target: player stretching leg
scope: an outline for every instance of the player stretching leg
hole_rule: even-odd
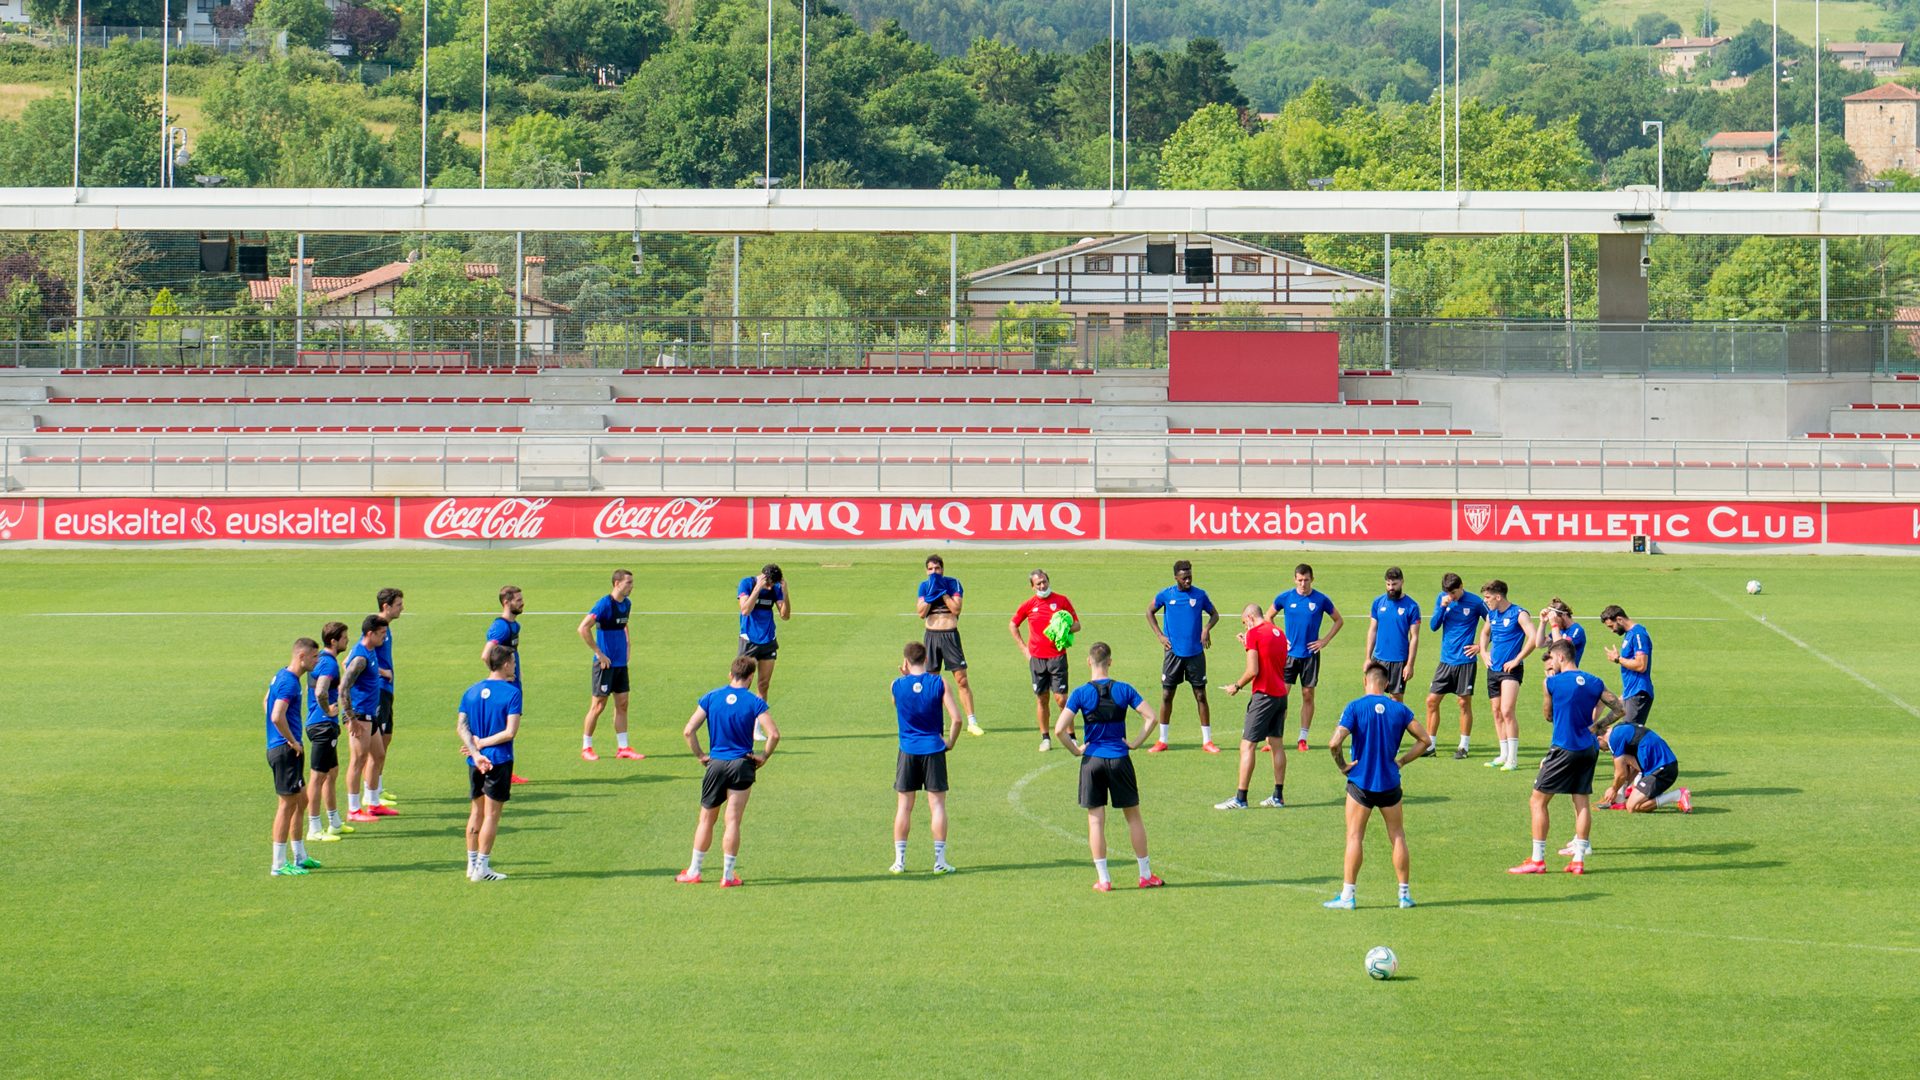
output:
[[[348,626],[338,621],[325,624],[321,632],[321,650],[307,686],[306,734],[310,742],[308,797],[309,803],[306,842],[336,842],[342,839],[342,832],[353,829],[341,821],[336,802],[336,781],[338,769],[340,668],[337,657],[344,651]]]
[[[1264,807],[1284,808],[1284,785],[1286,766],[1283,744],[1288,688],[1284,675],[1289,663],[1288,639],[1282,628],[1265,618],[1257,604],[1247,604],[1240,615],[1245,632],[1240,636],[1246,652],[1246,668],[1238,679],[1223,689],[1230,698],[1246,685],[1254,690],[1246,711],[1239,757],[1238,791],[1234,797],[1214,806],[1220,810],[1245,810],[1258,746],[1264,742],[1273,756],[1274,793],[1259,804]]]
[[[1692,805],[1690,790],[1674,786],[1679,776],[1677,756],[1663,738],[1644,725],[1625,723],[1613,727],[1607,732],[1606,742],[1614,764],[1613,780],[1601,798],[1602,808],[1644,813],[1666,806],[1675,806],[1681,813],[1691,813]]]
[[[1598,677],[1581,671],[1573,662],[1572,644],[1560,642],[1551,647],[1544,663],[1547,671],[1545,712],[1553,727],[1552,746],[1539,770],[1530,799],[1532,847],[1529,859],[1507,871],[1512,874],[1544,874],[1546,839],[1550,826],[1549,805],[1555,794],[1570,794],[1575,808],[1575,838],[1567,850],[1571,857],[1566,873],[1585,874],[1585,857],[1590,853],[1591,789],[1598,753],[1597,733],[1623,716],[1620,702]]]
[[[1302,563],[1295,567],[1295,588],[1277,596],[1266,615],[1268,621],[1281,620],[1289,648],[1285,669],[1285,680],[1288,685],[1300,685],[1302,694],[1297,750],[1307,752],[1311,724],[1314,714],[1321,652],[1343,628],[1344,620],[1329,597],[1313,588],[1314,572],[1309,564]],[[1330,615],[1334,626],[1324,637],[1320,636],[1321,622]]]
[[[345,688],[346,720],[352,742],[362,750],[355,763],[364,773],[368,800],[357,809],[350,777],[348,821],[355,823],[371,823],[384,816],[396,816],[399,812],[372,800],[372,783],[378,774],[380,743],[373,726],[381,703],[378,651],[388,632],[386,620],[377,614],[363,618],[361,639],[348,654],[340,682]]]
[[[504,803],[512,797],[510,779],[514,740],[521,720],[521,691],[509,681],[517,676],[515,656],[510,649],[491,645],[483,655],[489,676],[465,690],[458,711],[456,729],[469,763],[470,812],[466,830],[467,848],[467,876],[471,882],[504,880],[506,875],[492,868],[490,860]]]
[[[1398,907],[1405,909],[1415,906],[1410,894],[1410,858],[1404,831],[1402,812],[1401,769],[1430,750],[1432,739],[1405,705],[1387,695],[1390,673],[1378,662],[1370,664],[1363,675],[1367,694],[1346,705],[1329,748],[1336,764],[1347,778],[1346,835],[1343,888],[1339,896],[1322,904],[1326,908],[1352,910],[1355,906],[1355,887],[1363,859],[1363,845],[1366,828],[1373,811],[1378,809],[1390,834],[1392,859],[1399,887]],[[1416,744],[1396,758],[1403,737],[1410,729]],[[1354,743],[1354,761],[1347,762],[1342,746],[1350,736]]]
[[[948,789],[947,756],[959,734],[961,719],[939,676],[928,671],[928,651],[924,643],[910,642],[904,648],[900,676],[893,681],[892,694],[896,709],[899,743],[895,784],[897,803],[893,834],[895,853],[889,873],[905,873],[910,824],[917,790],[927,791],[934,848],[934,874],[950,873],[954,869],[946,860],[947,829],[946,794]],[[950,729],[942,736],[941,711],[951,720]]]
[[[724,860],[721,888],[741,886],[737,868],[744,812],[759,770],[769,761],[781,737],[765,701],[747,688],[756,671],[756,659],[742,654],[732,661],[729,683],[702,696],[683,732],[686,743],[705,768],[691,861],[687,870],[675,876],[679,883],[700,883],[704,860],[711,847],[713,830],[724,806],[725,826],[722,844]],[[710,728],[711,753],[702,751],[697,733],[704,724]],[[756,730],[764,731],[766,748],[757,755],[751,750]]]
[[[1428,628],[1442,631],[1441,654],[1426,700],[1427,727],[1436,737],[1440,703],[1445,696],[1454,695],[1459,701],[1460,737],[1454,760],[1465,760],[1469,755],[1474,684],[1478,666],[1476,632],[1479,621],[1487,616],[1486,606],[1480,598],[1467,593],[1458,574],[1445,573]]]
[[[592,742],[597,723],[611,697],[613,704],[618,759],[642,760],[645,755],[630,749],[628,726],[630,693],[629,672],[630,618],[633,577],[630,571],[619,569],[612,574],[610,593],[597,601],[578,626],[577,633],[592,652],[593,660],[590,675],[590,702],[584,721],[582,758],[590,762],[598,760]]]
[[[278,800],[273,823],[271,876],[300,876],[321,865],[308,857],[298,831],[301,813],[307,802],[304,792],[300,715],[301,677],[314,668],[319,650],[314,640],[302,637],[293,643],[288,664],[273,674],[263,701],[266,737],[266,754]]]
[[[1479,649],[1487,664],[1487,690],[1494,716],[1500,747],[1498,755],[1486,765],[1508,771],[1518,770],[1518,723],[1516,711],[1519,690],[1524,678],[1524,660],[1535,648],[1536,632],[1527,610],[1509,602],[1507,583],[1495,578],[1482,587],[1482,598],[1488,608],[1487,618],[1479,632]]]
[[[1207,695],[1205,650],[1210,647],[1210,631],[1220,618],[1207,593],[1193,585],[1191,562],[1179,559],[1173,565],[1175,585],[1156,594],[1146,613],[1147,622],[1164,649],[1161,685],[1163,691],[1158,740],[1147,752],[1158,753],[1168,750],[1169,722],[1177,688],[1183,680],[1190,686],[1195,699],[1203,741],[1202,749],[1209,753],[1220,753],[1211,736],[1210,711]],[[1166,612],[1164,633],[1156,613],[1164,608]]]
[[[944,576],[944,560],[936,554],[927,557],[924,563],[928,576],[919,587],[916,599],[916,615],[923,620],[925,631],[924,643],[928,651],[927,671],[935,676],[948,669],[954,674],[956,695],[965,711],[968,734],[976,736],[985,735],[975,716],[966,660],[957,625],[963,604],[963,589],[958,579]]]
[[[1106,806],[1110,803],[1123,811],[1138,864],[1140,889],[1163,886],[1164,882],[1151,871],[1145,829],[1140,813],[1137,781],[1129,750],[1141,748],[1153,731],[1155,717],[1133,686],[1113,680],[1110,675],[1111,652],[1107,644],[1096,642],[1088,650],[1090,681],[1072,692],[1056,723],[1055,734],[1073,755],[1082,757],[1079,787],[1079,805],[1088,811],[1089,846],[1098,877],[1094,891],[1112,891],[1105,831]],[[1128,709],[1138,712],[1145,720],[1139,736],[1129,744],[1126,735]],[[1085,746],[1074,741],[1075,717],[1084,718]]]
[[[1010,619],[1009,632],[1028,659],[1040,735],[1039,752],[1048,752],[1051,747],[1050,732],[1054,712],[1049,710],[1049,698],[1055,711],[1064,707],[1069,686],[1064,647],[1080,629],[1077,613],[1068,597],[1051,591],[1049,575],[1042,569],[1036,569],[1028,576],[1034,595],[1021,604]],[[1023,622],[1027,629],[1025,638],[1021,632]]]
[[[518,644],[521,628],[518,618],[525,610],[524,592],[515,585],[504,585],[497,594],[502,613],[489,624],[481,655],[482,664],[489,664],[489,650],[497,645],[509,651],[513,659],[511,679],[513,687],[520,695],[520,704],[524,710],[524,691],[521,678],[522,666],[518,652]],[[513,771],[509,762],[510,783],[528,783],[526,779]]]

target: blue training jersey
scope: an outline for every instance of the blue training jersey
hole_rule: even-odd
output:
[[[923,755],[941,752],[946,749],[941,722],[945,689],[943,680],[936,674],[911,674],[898,677],[892,682],[892,694],[896,707],[900,752]]]
[[[1647,660],[1647,669],[1644,673],[1631,671],[1622,667],[1622,695],[1628,697],[1644,694],[1651,698],[1654,694],[1651,672],[1651,638],[1643,625],[1636,624],[1627,632],[1619,649],[1619,658],[1624,659],[1644,656]]]
[[[477,741],[505,732],[508,717],[521,714],[521,691],[506,680],[488,678],[466,689],[458,710],[466,716],[468,729]],[[481,749],[482,756],[494,765],[510,764],[513,760],[513,747],[510,741]]]
[[[763,589],[751,608],[739,617],[739,635],[752,644],[770,644],[776,640],[775,605],[785,597],[784,582]],[[757,580],[757,575],[743,578],[738,588],[738,597],[747,597],[753,593]]]
[[[1498,670],[1506,663],[1518,657],[1527,641],[1527,636],[1521,625],[1521,617],[1530,614],[1527,610],[1516,604],[1509,603],[1505,609],[1496,612],[1489,608],[1487,617],[1490,626],[1488,663],[1491,670]]]
[[[1295,588],[1277,595],[1272,605],[1281,613],[1283,629],[1289,643],[1289,657],[1304,658],[1314,655],[1308,647],[1309,643],[1319,639],[1322,621],[1327,614],[1334,611],[1334,604],[1325,594],[1316,589],[1303,596]]]
[[[269,684],[265,707],[266,745],[269,750],[289,744],[273,721],[273,713],[276,702],[285,701],[287,705],[284,721],[292,733],[294,742],[301,741],[303,730],[300,708],[301,687],[299,678],[289,669],[283,668],[274,673]]]
[[[379,668],[385,671],[395,671],[393,664],[393,651],[394,631],[389,623],[385,640],[375,651],[375,655],[378,661]],[[380,675],[381,690],[390,693],[394,690],[394,680],[386,675]]]
[[[1083,722],[1083,752],[1086,756],[1100,758],[1119,758],[1128,756],[1127,712],[1142,705],[1143,700],[1137,691],[1128,684],[1110,679],[1093,681],[1076,688],[1067,699],[1065,710],[1079,715]]]
[[[362,659],[364,666],[358,675],[346,688],[350,707],[356,715],[369,718],[375,716],[379,710],[381,684],[377,671],[378,659],[376,652],[359,641],[349,653],[345,667],[351,667],[355,658]]]
[[[756,719],[769,711],[767,703],[751,691],[729,685],[712,690],[699,699],[699,708],[706,713],[710,737],[709,757],[719,760],[734,760],[746,757],[751,751]]]
[[[1373,601],[1371,615],[1377,625],[1377,629],[1372,659],[1387,662],[1405,662],[1408,658],[1411,632],[1418,626],[1423,614],[1416,600],[1403,593],[1398,600],[1384,593]]]
[[[503,617],[496,617],[489,626],[486,633],[486,641],[502,644],[512,652],[515,661],[514,674],[511,684],[517,688],[522,685],[520,658],[518,652],[518,644],[521,628],[518,620],[509,620]]]
[[[1445,592],[1438,595],[1429,625],[1430,629],[1442,630],[1441,663],[1451,665],[1472,663],[1474,659],[1465,653],[1465,648],[1475,643],[1479,620],[1488,616],[1488,608],[1481,598],[1471,593],[1464,593],[1458,602],[1449,602]]]
[[[610,594],[599,599],[588,613],[596,620],[595,636],[598,648],[607,658],[611,667],[627,667],[629,645],[628,630],[631,607],[631,599],[615,602]]]
[[[1595,711],[1606,688],[1603,681],[1597,676],[1575,669],[1550,676],[1544,685],[1551,701],[1552,746],[1571,751],[1595,750],[1599,744],[1591,729]]]
[[[1576,666],[1582,664],[1587,641],[1587,634],[1583,627],[1576,623],[1571,623],[1559,634],[1559,640],[1567,641],[1572,647],[1574,652],[1574,662]]]
[[[1414,720],[1413,714],[1407,706],[1383,695],[1367,695],[1350,702],[1343,711],[1337,726],[1350,732],[1353,766],[1346,776],[1349,781],[1364,791],[1375,792],[1389,791],[1400,786],[1401,780],[1397,755],[1405,733]]]
[[[1205,615],[1217,613],[1206,592],[1196,586],[1184,591],[1173,585],[1155,594],[1153,611],[1166,610],[1163,619],[1163,632],[1171,644],[1171,651],[1178,657],[1190,657],[1202,654],[1202,632]]]
[[[323,650],[309,678],[306,694],[306,723],[310,725],[335,722],[335,717],[329,714],[328,708],[338,703],[340,688],[340,664],[335,656]],[[317,684],[323,678],[332,679],[327,696],[322,700],[316,697]]]
[[[1640,740],[1634,751],[1638,767],[1644,772],[1652,772],[1668,765],[1677,763],[1677,757],[1667,742],[1651,729],[1642,727],[1638,729],[1641,733]],[[1612,757],[1624,756],[1636,730],[1635,725],[1622,723],[1614,726],[1608,733],[1608,747]]]
[[[964,595],[962,585],[957,579],[943,575],[931,574],[920,583],[916,593],[916,600],[929,602],[929,615],[950,611],[947,597],[960,597]]]

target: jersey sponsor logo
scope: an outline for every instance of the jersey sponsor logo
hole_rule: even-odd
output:
[[[919,694],[922,690],[922,685],[919,681],[912,684],[912,691]]]
[[[705,539],[711,532],[715,523],[711,513],[722,501],[718,498],[676,498],[661,502],[630,503],[624,496],[611,500],[601,507],[593,521],[594,536],[602,538]]]
[[[1374,707],[1374,712],[1378,715],[1383,715],[1386,710],[1383,704],[1376,703]]]
[[[1577,686],[1585,687],[1584,686],[1586,682],[1584,675],[1576,675],[1575,681]]]
[[[725,703],[731,705],[737,703],[738,699],[736,694],[729,693],[725,698]]]
[[[491,689],[483,688],[480,693],[480,697],[484,700],[490,699]]]

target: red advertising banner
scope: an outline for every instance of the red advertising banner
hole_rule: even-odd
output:
[[[1100,539],[1099,499],[1030,500],[1014,499],[789,499],[756,499],[754,514],[755,539],[836,540],[1023,540],[1080,541]]]
[[[37,500],[27,499],[0,500],[0,541],[31,541],[39,539],[39,508]]]
[[[403,498],[399,502],[399,538],[410,540],[565,540],[596,539],[653,541],[743,540],[747,538],[748,504],[745,498],[651,496],[579,497],[506,497]]]
[[[44,505],[45,541],[247,541],[376,540],[395,538],[391,499],[372,498],[152,498],[46,499]]]
[[[1830,543],[1847,544],[1920,545],[1920,504],[1857,504],[1827,503],[1826,539]]]
[[[1462,541],[1519,542],[1621,542],[1640,534],[1657,541],[1733,544],[1817,544],[1821,542],[1821,507],[1819,503],[1760,502],[1561,500],[1528,500],[1510,501],[1461,499],[1458,503],[1457,538]]]
[[[1105,537],[1111,540],[1142,541],[1236,541],[1259,542],[1331,541],[1448,541],[1451,537],[1451,504],[1450,500],[1336,499],[1237,499],[1117,498],[1107,500]]]

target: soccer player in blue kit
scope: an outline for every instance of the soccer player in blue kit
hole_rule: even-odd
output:
[[[757,575],[742,578],[736,591],[739,608],[739,655],[755,660],[758,696],[762,701],[770,699],[770,687],[778,652],[776,617],[784,622],[791,618],[790,591],[779,564],[768,563]]]
[[[300,704],[301,678],[315,666],[320,648],[312,639],[301,637],[292,644],[288,665],[272,674],[263,702],[267,762],[272,774],[277,800],[272,833],[271,876],[301,876],[321,865],[307,856],[299,829],[302,810],[306,805]]]
[[[904,874],[912,814],[918,790],[926,790],[930,812],[934,851],[933,873],[948,874],[955,870],[946,860],[947,835],[946,793],[948,789],[947,752],[952,748],[961,728],[961,718],[939,675],[928,671],[928,650],[923,642],[910,642],[904,648],[899,677],[892,681],[891,692],[895,707],[899,742],[894,789],[898,795],[893,833],[895,855],[889,873]],[[950,729],[942,735],[941,712],[950,720]]]
[[[1295,588],[1276,596],[1266,616],[1269,622],[1280,621],[1289,644],[1284,679],[1288,686],[1299,685],[1302,693],[1297,751],[1307,752],[1319,673],[1321,652],[1343,628],[1344,620],[1329,597],[1313,587],[1314,573],[1310,564],[1300,563],[1294,570]],[[1331,631],[1321,638],[1320,629],[1324,618],[1331,616],[1333,623]]]
[[[1388,567],[1384,574],[1385,592],[1374,600],[1371,607],[1363,673],[1367,666],[1378,663],[1386,673],[1385,693],[1396,701],[1404,701],[1408,670],[1412,669],[1417,655],[1422,612],[1418,602],[1404,593],[1404,579],[1401,568]]]
[[[975,716],[966,660],[957,624],[964,604],[964,591],[960,581],[944,574],[944,560],[937,554],[930,554],[924,561],[927,577],[920,583],[916,595],[916,616],[922,620],[925,628],[924,645],[928,651],[927,670],[936,676],[951,670],[955,681],[955,691],[966,714],[969,735],[980,736],[986,734]]]
[[[503,647],[511,653],[514,661],[510,678],[514,689],[521,692],[521,703],[524,707],[524,693],[521,676],[522,667],[518,652],[518,645],[521,629],[518,619],[525,609],[523,590],[513,585],[504,585],[497,594],[502,613],[488,625],[481,655],[483,664],[488,662],[489,649],[496,645]],[[528,783],[527,779],[510,770],[510,782],[518,784]]]
[[[1550,827],[1549,804],[1556,794],[1570,794],[1575,808],[1575,839],[1567,849],[1571,857],[1566,873],[1585,874],[1585,858],[1590,852],[1591,788],[1598,755],[1598,733],[1622,718],[1621,703],[1598,677],[1581,671],[1574,663],[1571,643],[1561,642],[1550,647],[1544,665],[1548,674],[1544,711],[1553,728],[1552,746],[1540,768],[1529,799],[1533,846],[1528,860],[1507,870],[1511,874],[1545,874],[1546,839]]]
[[[1619,605],[1610,605],[1601,612],[1601,622],[1623,639],[1620,646],[1606,648],[1606,657],[1622,670],[1622,695],[1627,722],[1643,726],[1648,724],[1654,700],[1654,690],[1651,674],[1652,652],[1650,637],[1645,627],[1632,620]]]
[[[1323,904],[1325,908],[1351,910],[1355,907],[1355,887],[1363,859],[1363,844],[1366,827],[1373,811],[1378,809],[1387,827],[1392,846],[1392,859],[1399,886],[1398,906],[1403,909],[1415,906],[1410,894],[1410,857],[1404,831],[1402,812],[1401,768],[1428,752],[1432,740],[1408,707],[1386,695],[1390,675],[1382,663],[1370,662],[1363,675],[1366,695],[1347,704],[1329,747],[1335,763],[1346,778],[1346,840],[1343,887],[1339,896]],[[1412,731],[1416,743],[1404,753],[1398,753],[1406,732]],[[1343,745],[1349,737],[1354,741],[1354,760],[1347,762]]]
[[[1205,752],[1217,754],[1221,751],[1212,739],[1206,680],[1206,649],[1210,647],[1210,632],[1220,616],[1205,591],[1194,586],[1191,562],[1183,559],[1173,563],[1174,585],[1157,593],[1146,613],[1147,622],[1165,650],[1161,678],[1163,695],[1158,740],[1147,752],[1158,753],[1169,750],[1170,716],[1178,687],[1183,680],[1191,687],[1198,713]],[[1164,633],[1156,613],[1166,610]]]
[[[404,611],[404,593],[396,588],[381,588],[376,595],[376,612],[389,623],[387,633],[380,647],[376,650],[381,686],[380,705],[371,725],[374,739],[370,746],[373,759],[368,763],[363,795],[369,804],[390,805],[398,801],[396,797],[384,791],[384,772],[395,724],[395,681],[393,623]]]
[[[1614,766],[1613,780],[1600,799],[1602,807],[1643,814],[1671,804],[1684,814],[1692,811],[1690,790],[1674,786],[1679,776],[1677,756],[1665,739],[1644,725],[1621,723],[1610,728],[1605,738]]]
[[[630,689],[629,660],[631,596],[634,576],[626,569],[617,569],[612,575],[610,592],[596,602],[577,627],[577,633],[591,651],[593,658],[590,673],[590,704],[584,718],[582,758],[590,762],[599,760],[592,743],[598,720],[611,697],[614,707],[614,723],[617,746],[616,759],[643,760],[645,755],[630,748],[628,728]]]
[[[491,867],[490,860],[504,803],[510,799],[513,744],[521,719],[521,691],[517,684],[517,660],[512,650],[494,643],[482,653],[489,675],[465,690],[457,713],[456,730],[469,763],[470,813],[466,829],[469,881],[502,881],[507,876]]]
[[[1089,844],[1098,877],[1093,890],[1107,893],[1112,889],[1105,832],[1106,806],[1110,803],[1123,811],[1138,864],[1140,889],[1159,887],[1165,883],[1151,871],[1144,825],[1140,815],[1138,784],[1129,751],[1141,747],[1152,732],[1156,718],[1134,687],[1110,678],[1111,650],[1105,642],[1095,642],[1088,649],[1090,681],[1070,693],[1053,732],[1073,755],[1082,757],[1079,785],[1079,805],[1088,812]],[[1127,742],[1127,713],[1131,708],[1145,719],[1138,739]],[[1084,746],[1073,739],[1076,717],[1084,722]]]
[[[1576,667],[1583,661],[1587,638],[1586,630],[1575,621],[1570,606],[1559,597],[1554,597],[1540,611],[1537,637],[1540,647],[1544,648],[1563,639],[1573,646]]]
[[[1480,598],[1466,592],[1458,573],[1444,573],[1429,625],[1430,629],[1442,631],[1441,654],[1426,700],[1427,726],[1436,738],[1440,703],[1446,695],[1458,697],[1460,716],[1460,740],[1453,759],[1462,760],[1468,758],[1472,723],[1472,701],[1478,666],[1476,632],[1479,622],[1487,616],[1487,607]]]
[[[345,690],[346,719],[351,738],[364,748],[377,738],[372,728],[381,701],[381,682],[379,674],[378,648],[385,640],[388,630],[386,620],[377,614],[363,618],[361,639],[348,654],[341,676],[341,685]],[[398,816],[397,810],[370,800],[358,808],[354,808],[354,795],[350,786],[348,822],[369,823],[383,816]],[[369,754],[365,761],[372,762]]]
[[[1536,635],[1529,611],[1508,601],[1508,585],[1503,580],[1495,579],[1484,584],[1481,594],[1489,613],[1479,632],[1479,649],[1487,664],[1487,692],[1493,712],[1500,749],[1496,757],[1486,765],[1508,771],[1518,770],[1518,722],[1516,712],[1518,693],[1524,677],[1524,660],[1536,647]]]
[[[306,699],[306,733],[312,748],[308,756],[309,777],[307,842],[337,842],[353,827],[342,822],[337,808],[336,791],[341,730],[339,714],[340,669],[337,657],[344,651],[348,626],[334,620],[325,624],[321,631],[320,652],[307,684]]]
[[[704,694],[682,733],[688,745],[705,769],[691,860],[688,869],[674,878],[679,883],[699,883],[715,825],[725,807],[723,846],[724,865],[721,888],[741,886],[737,868],[744,812],[758,773],[774,752],[781,736],[765,701],[747,689],[756,672],[755,658],[741,654],[731,662],[728,685]],[[702,751],[697,734],[703,725],[710,728],[711,752]],[[767,745],[761,754],[752,752],[756,728],[764,731]]]

